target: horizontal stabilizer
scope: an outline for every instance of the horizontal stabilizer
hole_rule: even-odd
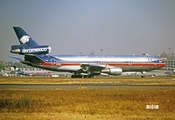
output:
[[[21,58],[16,56],[8,55],[9,57],[14,59],[21,60]]]

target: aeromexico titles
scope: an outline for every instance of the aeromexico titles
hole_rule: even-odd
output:
[[[72,78],[86,77],[90,78],[99,75],[103,74],[108,75],[121,75],[123,71],[124,72],[141,72],[153,70],[158,69],[165,67],[165,63],[163,63],[160,59],[153,56],[133,55],[49,55],[47,54],[51,52],[51,48],[47,45],[40,45],[26,32],[20,27],[13,27],[18,39],[20,43],[20,45],[12,45],[11,48],[11,53],[15,53],[20,55],[24,55],[24,57],[23,58],[12,56],[10,57],[17,59],[19,59],[22,63],[27,65],[45,69],[50,70],[64,72],[71,72],[72,74]]]

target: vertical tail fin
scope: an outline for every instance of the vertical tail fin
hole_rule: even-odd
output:
[[[18,39],[20,43],[20,44],[24,44],[28,46],[28,47],[33,46],[31,47],[39,46],[39,44],[33,39],[32,38],[25,30],[22,29],[24,28],[18,27],[13,27]]]
[[[37,43],[33,38],[32,40],[32,37],[20,27],[13,27],[19,41],[21,45],[12,45],[11,47],[11,51],[9,52],[22,55],[29,54],[47,54],[51,52],[51,47],[50,47],[47,45],[42,45],[42,46]]]

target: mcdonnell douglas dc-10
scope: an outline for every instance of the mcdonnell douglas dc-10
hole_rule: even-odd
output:
[[[20,27],[13,27],[18,39],[20,43],[20,45],[12,45],[11,48],[11,53],[15,53],[20,55],[24,55],[24,57],[22,58],[11,56],[11,57],[19,60],[24,64],[31,66],[45,69],[55,71],[65,72],[69,72],[72,73],[72,78],[77,78],[84,77],[89,78],[93,77],[97,75],[121,75],[123,71],[124,72],[141,72],[153,70],[158,69],[165,67],[165,63],[163,63],[160,59],[153,56],[133,55],[48,55],[49,52],[50,54],[51,49],[52,48],[47,45],[40,45],[26,32]]]

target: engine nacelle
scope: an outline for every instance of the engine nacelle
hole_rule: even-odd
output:
[[[115,67],[117,68],[109,68],[102,70],[102,73],[106,73],[110,75],[121,75],[122,73],[122,69],[119,67]]]
[[[24,55],[27,54],[47,54],[51,52],[51,47],[47,46],[48,45],[34,47],[30,47],[30,48],[23,45],[15,45],[11,46],[11,51],[10,52],[12,53]]]

